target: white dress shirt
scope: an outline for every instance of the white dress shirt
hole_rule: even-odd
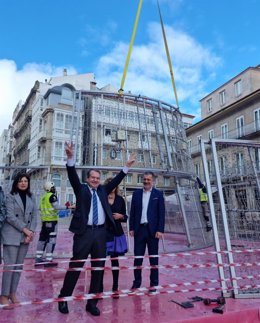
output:
[[[142,207],[142,211],[141,222],[140,222],[141,224],[146,223],[148,222],[147,211],[150,197],[151,193],[151,190],[147,191],[143,190]]]

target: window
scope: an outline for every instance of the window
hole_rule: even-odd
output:
[[[200,177],[200,164],[195,164],[195,173],[197,177]]]
[[[164,186],[165,186],[169,187],[170,185],[170,178],[168,177],[164,177]]]
[[[255,164],[257,171],[260,171],[260,148],[255,148]]]
[[[255,208],[256,206],[256,209],[260,209],[260,196],[259,189],[258,188],[254,190],[255,200],[256,204]]]
[[[226,94],[225,90],[224,90],[220,92],[219,95],[220,106],[221,106],[225,105],[226,101]]]
[[[139,184],[143,183],[143,175],[142,174],[138,174],[137,179],[137,183]]]
[[[62,142],[55,142],[54,147],[54,159],[58,161],[61,161],[63,156],[63,146]]]
[[[259,131],[260,129],[260,108],[254,111],[254,119],[255,127],[255,131]]]
[[[126,183],[131,184],[132,182],[132,174],[127,174],[125,178]]]
[[[191,138],[189,141],[188,139],[187,146],[189,153],[191,153],[192,145],[192,143]]]
[[[137,158],[138,162],[144,162],[144,157],[143,153],[138,153],[138,154]]]
[[[245,189],[236,189],[235,192],[235,197],[236,195],[238,209],[243,210],[244,210],[248,209],[247,200],[247,193]],[[242,212],[241,215],[243,214]]]
[[[71,105],[73,104],[73,92],[68,88],[64,87],[62,88],[61,103]]]
[[[108,152],[107,148],[103,148],[102,151],[103,159],[107,159],[108,157]]]
[[[210,112],[212,111],[212,99],[209,99],[206,101],[207,111]]]
[[[67,114],[65,116],[65,134],[69,134],[71,133],[72,125],[72,116]]]
[[[118,160],[122,160],[122,151],[120,150],[116,150],[116,158],[114,159]]]
[[[207,163],[209,174],[210,175],[214,174],[213,173],[213,165],[212,160],[207,160]]]
[[[164,166],[167,166],[168,164],[168,157],[169,156],[165,155],[163,161]]]
[[[192,127],[192,123],[184,122],[183,121],[183,125],[184,129],[186,129],[190,127],[191,125]]]
[[[221,175],[226,175],[226,161],[227,161],[225,156],[221,156],[223,157],[220,157],[220,169]]]
[[[238,81],[234,83],[235,91],[235,96],[237,97],[241,95],[242,91],[241,80]]]
[[[241,136],[244,136],[244,117],[242,116],[236,119],[237,138],[243,137]]]
[[[40,133],[43,129],[43,120],[41,119],[39,119],[39,131]]]
[[[208,138],[210,139],[214,138],[214,130],[212,129],[208,131]]]
[[[132,111],[128,111],[127,118],[128,120],[133,121],[134,119],[134,113]]]
[[[105,115],[106,117],[110,117],[110,107],[105,107]]]
[[[200,135],[196,137],[198,138],[197,139],[198,145],[200,145],[202,138],[202,136]]]
[[[68,178],[66,182],[66,187],[68,188],[72,187],[70,182]]]
[[[106,128],[105,131],[105,136],[111,136],[111,129]]]
[[[55,172],[52,176],[52,181],[54,182],[55,186],[56,187],[60,187],[61,185],[61,175],[56,173],[55,175]]]
[[[152,164],[156,164],[156,155],[152,155]]]
[[[41,156],[41,146],[38,146],[37,149],[37,158],[39,159]]]
[[[236,154],[236,169],[238,174],[243,174],[244,170],[244,158],[243,153],[240,152]]]
[[[63,132],[64,122],[64,117],[63,113],[57,112],[56,117],[56,123],[55,127],[57,132],[61,133]]]
[[[228,126],[226,122],[225,124],[221,125],[221,138],[224,139],[228,139]]]

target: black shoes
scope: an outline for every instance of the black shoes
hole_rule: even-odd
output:
[[[94,316],[99,316],[100,314],[100,310],[94,305],[87,303],[86,307],[86,311],[93,315]],[[69,313],[68,304],[67,306],[67,301],[61,301],[59,302],[58,303],[58,309],[60,313],[67,314]]]
[[[113,292],[112,297],[114,299],[118,299],[119,297],[118,284],[113,284],[112,291]]]
[[[91,315],[95,316],[99,316],[100,314],[100,310],[94,305],[87,303],[86,307],[86,311],[90,313]]]
[[[59,302],[58,303],[58,308],[59,312],[64,313],[62,314],[67,314],[69,313],[68,304],[67,306],[67,301],[61,301]]]
[[[55,267],[59,265],[57,264],[59,263],[55,262],[49,261],[51,262],[44,263],[44,267]]]

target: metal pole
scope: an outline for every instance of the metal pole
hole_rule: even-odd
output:
[[[222,292],[227,295],[227,286],[225,280],[224,282],[225,277],[223,267],[223,263],[222,258],[219,238],[218,233],[217,224],[214,206],[212,195],[212,192],[210,182],[209,174],[205,149],[205,143],[209,143],[205,141],[200,140],[201,149],[201,153],[204,171],[209,202],[209,204],[211,217],[213,229],[213,235],[215,244],[215,248],[217,252],[217,256],[216,254],[217,259],[219,275],[220,276]]]
[[[182,198],[182,195],[181,190],[179,186],[179,179],[176,178],[176,183],[177,193],[179,201],[182,214],[184,222],[184,227],[186,232],[188,243],[189,248],[192,244],[189,230],[188,223],[186,216],[186,214]]]

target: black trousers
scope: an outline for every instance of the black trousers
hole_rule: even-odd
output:
[[[84,234],[80,235],[76,234],[74,235],[73,248],[73,256],[69,265],[69,268],[80,268],[84,266],[84,262],[75,262],[72,260],[86,259],[90,254],[92,259],[99,258],[106,258],[106,231],[105,227],[92,229],[93,228],[87,228]],[[59,297],[71,296],[80,275],[81,271],[67,271],[61,291]],[[103,280],[103,270],[91,270],[91,278],[89,290],[89,293],[98,293],[102,292]],[[91,261],[91,267],[104,267],[105,261]],[[97,303],[97,300],[89,300],[88,302],[95,304]]]
[[[158,239],[151,235],[150,231],[148,226],[140,226],[138,233],[134,237],[134,256],[144,256],[147,245],[149,255],[158,255],[159,239]],[[150,273],[150,286],[157,286],[159,282],[159,273],[158,268],[151,268]],[[142,279],[142,269],[134,269],[134,279],[133,286],[137,288],[141,287]],[[158,257],[150,257],[149,260],[151,266],[158,266]],[[134,261],[134,266],[142,266],[143,260],[142,258],[136,258]]]

